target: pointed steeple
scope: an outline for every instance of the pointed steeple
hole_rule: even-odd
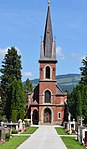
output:
[[[47,58],[51,58],[52,56],[52,44],[53,40],[52,27],[51,19],[50,10],[50,6],[48,2],[48,8],[47,15],[45,28],[44,37],[44,56]]]
[[[40,60],[56,60],[56,53],[55,42],[53,40],[52,25],[51,19],[50,8],[50,0],[48,0],[48,7],[46,21],[45,29],[43,41],[41,43]]]

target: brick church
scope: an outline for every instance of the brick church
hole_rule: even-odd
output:
[[[59,86],[57,85],[56,76],[56,62],[57,64],[56,55],[56,46],[55,42],[53,38],[52,27],[51,17],[50,10],[50,1],[48,1],[48,8],[47,12],[46,23],[45,28],[43,41],[41,41],[40,54],[40,58],[39,62],[40,66],[39,69],[40,73],[40,77],[38,85],[37,85],[32,93],[28,95],[28,104],[27,117],[31,119],[31,124],[45,124],[49,123],[54,124],[62,124],[65,118],[65,114],[67,102],[67,94],[61,90]]]

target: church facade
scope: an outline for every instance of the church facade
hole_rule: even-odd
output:
[[[65,107],[67,103],[67,94],[61,90],[59,86],[57,85],[56,76],[56,62],[57,64],[56,55],[56,46],[55,42],[53,38],[52,27],[51,17],[50,10],[50,4],[48,1],[48,8],[47,12],[46,23],[45,28],[43,41],[41,41],[40,54],[40,61],[39,59],[40,68],[39,66],[40,77],[38,85],[37,85],[32,93],[28,95],[28,100],[29,100],[27,112],[27,116],[28,118],[30,114],[31,122],[31,124],[45,124],[49,123],[54,124],[62,124],[64,120],[65,112]]]

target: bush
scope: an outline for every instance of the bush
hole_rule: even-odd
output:
[[[10,134],[8,133],[5,134],[5,139],[8,140],[10,139]]]
[[[72,133],[75,133],[76,131],[72,129]]]
[[[14,134],[18,134],[18,131],[14,129],[13,129],[11,133]]]

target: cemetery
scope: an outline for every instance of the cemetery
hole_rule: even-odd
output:
[[[62,135],[66,135],[68,139],[69,136],[75,137],[75,139],[86,147],[87,147],[87,127],[85,126],[84,126],[82,117],[80,120],[80,124],[78,124],[74,121],[76,120],[74,118],[72,122],[71,119],[70,115],[69,114],[68,121],[69,122],[64,122],[63,128],[65,129],[65,133],[62,132]],[[6,142],[5,141],[10,139],[12,136],[12,134],[19,134],[25,132],[26,134],[26,131],[30,126],[29,120],[22,121],[20,118],[17,123],[15,123],[9,122],[11,123],[5,122],[1,122],[0,131],[0,139],[1,137],[0,143]]]
[[[14,122],[7,123],[9,122],[4,122],[2,121],[0,125],[1,125],[0,128],[0,142],[6,142],[4,141],[8,138],[9,140],[11,135],[12,137],[12,134],[16,134],[20,133],[18,134],[22,133],[28,129],[30,125],[27,121],[23,121],[23,123],[21,119],[20,120],[19,118],[18,123],[12,123]]]
[[[80,56],[72,51],[67,51],[68,58],[65,58],[64,53],[63,55],[62,49],[59,44],[56,48],[56,39],[53,35],[51,16],[50,5],[50,0],[48,0],[48,5],[47,14],[44,33],[44,37],[41,37],[40,49],[39,70],[39,79],[38,83],[33,86],[28,78],[24,83],[22,80],[22,71],[21,55],[18,54],[18,50],[15,45],[15,47],[8,48],[8,50],[4,57],[0,71],[1,74],[0,79],[0,116],[2,120],[6,116],[6,121],[1,120],[0,125],[0,145],[4,146],[2,148],[5,148],[4,145],[8,142],[8,147],[11,141],[11,148],[15,143],[15,149],[26,140],[35,135],[30,134],[34,133],[39,126],[39,133],[35,137],[36,140],[31,141],[40,144],[42,140],[37,140],[45,137],[44,145],[49,142],[49,139],[54,139],[49,143],[54,143],[52,148],[56,149],[55,148],[56,143],[62,144],[64,148],[62,149],[76,149],[80,149],[87,148],[87,121],[83,120],[87,118],[87,54],[83,56]],[[70,58],[70,62],[72,62],[72,57],[75,58],[79,57],[79,61],[82,57],[82,62],[83,66],[80,67],[81,77],[78,83],[72,90],[72,92],[68,91],[67,89],[63,89],[57,80],[56,73],[57,69],[57,62],[64,59],[67,60]],[[25,21],[32,23],[35,25],[39,22],[37,21],[33,22],[27,15],[24,20]],[[23,75],[28,76],[33,76],[31,72],[23,72]],[[67,26],[71,26],[71,31],[79,25],[68,25]],[[67,67],[73,66],[67,61]],[[23,20],[18,23],[14,20],[15,22],[21,26]],[[58,61],[57,60],[57,53],[60,57]],[[23,134],[25,136],[26,133],[26,137],[23,138]],[[42,11],[39,16],[39,18],[42,14]],[[36,53],[32,56],[36,56],[37,50]],[[73,44],[75,46],[75,39]],[[31,128],[32,125],[36,127]],[[58,41],[62,44],[63,42]],[[22,24],[27,24],[26,22]],[[63,48],[64,45],[61,44]],[[67,69],[64,70],[65,73]],[[68,80],[65,79],[64,82]],[[72,83],[74,80],[72,78]],[[71,84],[69,81],[69,86]],[[28,144],[30,141],[28,139]],[[57,134],[55,131],[56,128]],[[25,37],[23,34],[23,38]],[[67,36],[71,40],[71,38]],[[64,28],[66,27],[65,24]],[[18,12],[17,17],[19,13]],[[79,22],[81,21],[76,21]],[[37,24],[40,25],[42,24]],[[11,33],[7,34],[8,35]],[[64,34],[66,37],[65,33]],[[70,43],[72,42],[67,42]],[[29,65],[32,66],[34,65]],[[43,141],[42,144],[43,146]],[[29,148],[32,149],[34,148]]]

